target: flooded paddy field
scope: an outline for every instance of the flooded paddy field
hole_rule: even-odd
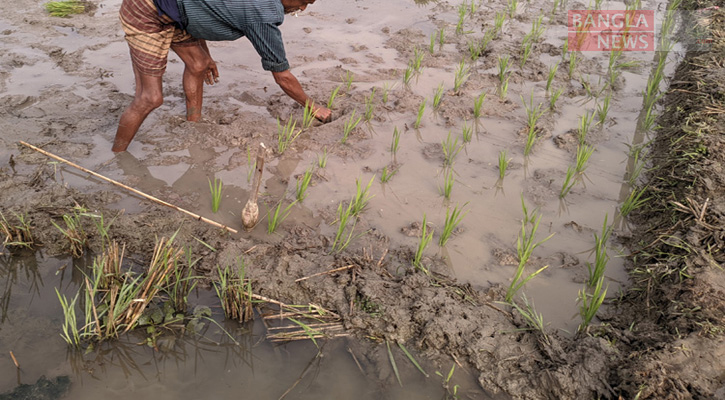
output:
[[[654,117],[665,110],[660,99],[685,56],[685,48],[673,40],[670,52],[568,52],[566,10],[587,9],[583,3],[443,1],[437,2],[320,0],[296,17],[287,15],[282,30],[292,70],[312,99],[333,109],[332,122],[303,127],[303,109],[281,92],[247,40],[208,44],[221,73],[220,83],[205,87],[202,123],[184,121],[183,63],[172,53],[164,80],[164,104],[150,115],[125,153],[113,154],[110,150],[120,114],[132,99],[134,78],[117,15],[120,0],[94,1],[94,11],[65,18],[49,17],[40,2],[23,0],[24,7],[0,5],[0,72],[2,211],[8,227],[28,224],[37,245],[30,250],[7,244],[1,251],[4,286],[0,392],[11,393],[45,378],[70,377],[51,385],[68,398],[126,397],[129,391],[143,398],[239,397],[250,398],[568,398],[658,396],[645,382],[657,363],[616,373],[618,362],[662,339],[646,333],[657,324],[643,321],[642,339],[637,339],[638,311],[621,304],[651,302],[633,295],[645,281],[637,274],[640,239],[647,237],[631,219],[653,195],[642,190],[659,160],[646,145],[656,139]],[[68,299],[85,290],[96,256],[104,254],[108,239],[95,228],[101,214],[110,225],[107,234],[124,248],[123,268],[143,274],[160,238],[175,235],[176,247],[191,255],[187,263],[199,278],[176,329],[149,330],[147,325],[77,353],[61,339],[64,314],[56,289]],[[241,324],[225,318],[217,293],[221,268],[243,265],[253,293],[268,300],[255,305],[253,321]],[[198,221],[31,150],[18,142],[25,141],[106,177],[238,231],[232,232]],[[260,142],[267,146],[260,196],[261,223],[249,233],[243,230],[240,214],[252,191],[253,163]],[[76,212],[89,238],[81,258],[72,258],[58,225]],[[327,314],[262,318],[281,311],[278,303],[324,309]],[[340,214],[356,195],[368,202],[345,228]],[[599,295],[603,305],[588,326],[582,322],[581,307]],[[298,136],[282,150],[278,132],[289,121],[296,121]],[[199,305],[212,311],[196,334],[188,324]],[[218,212],[213,212],[209,184],[216,179],[224,184]],[[269,234],[270,214],[278,205],[290,214]],[[293,340],[273,341],[278,326],[300,328]],[[703,394],[722,390],[722,377],[695,384]],[[535,246],[524,263],[519,250],[528,237]],[[601,281],[592,278],[592,270],[604,259],[606,266]],[[540,331],[526,318],[526,311],[544,318]],[[665,2],[642,2],[641,9],[665,10]],[[658,12],[653,30],[662,30],[668,13]],[[447,214],[458,211],[460,224],[446,227]],[[311,178],[301,201],[297,194],[307,172]],[[603,2],[604,9],[626,9],[627,3]]]

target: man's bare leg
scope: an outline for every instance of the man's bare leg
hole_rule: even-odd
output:
[[[135,95],[134,99],[121,116],[112,149],[113,152],[120,152],[125,151],[130,143],[133,139],[141,125],[150,112],[157,108],[163,103],[162,86],[162,76],[150,76],[142,73],[134,67],[134,72],[136,84]]]
[[[216,70],[216,66],[209,54],[204,43],[200,41],[196,44],[191,46],[176,46],[172,45],[171,49],[181,58],[185,65],[183,76],[183,87],[186,99],[187,120],[195,122],[200,120],[203,100],[203,84],[205,80],[212,85],[214,81],[207,78],[208,74],[213,73],[214,79],[218,76]]]

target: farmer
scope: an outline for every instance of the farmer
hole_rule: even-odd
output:
[[[173,50],[184,63],[183,84],[186,100],[187,121],[198,121],[201,117],[203,83],[212,84],[218,81],[218,71],[206,45],[206,40],[214,41],[233,40],[246,36],[261,57],[263,70],[272,71],[275,81],[287,95],[303,106],[310,104],[315,117],[324,123],[330,119],[331,111],[324,107],[315,105],[305,93],[299,82],[290,71],[279,27],[283,22],[285,14],[305,10],[314,0],[124,0],[120,10],[120,18],[130,50],[136,86],[134,99],[121,116],[112,149],[115,153],[125,151],[148,114],[163,103],[162,76],[165,71],[169,49]]]

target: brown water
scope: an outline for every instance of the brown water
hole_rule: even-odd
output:
[[[401,228],[426,218],[440,232],[448,206],[463,205],[468,212],[461,226],[463,231],[441,249],[433,242],[426,254],[445,257],[453,275],[480,288],[495,282],[507,286],[515,267],[494,259],[493,251],[515,252],[516,239],[520,229],[522,192],[530,210],[537,206],[543,216],[537,238],[555,235],[533,253],[550,267],[524,288],[552,328],[573,333],[579,322],[576,298],[586,276],[585,261],[593,262],[593,233],[600,231],[606,214],[611,223],[628,188],[624,182],[628,161],[628,145],[646,140],[642,134],[634,136],[652,54],[627,53],[624,59],[641,61],[642,68],[624,72],[625,86],[615,94],[607,125],[591,129],[596,148],[585,177],[563,201],[557,197],[568,165],[574,163],[573,154],[556,147],[550,138],[541,140],[527,160],[523,156],[523,138],[517,133],[525,127],[525,112],[518,95],[548,104],[543,81],[510,84],[507,104],[500,101],[490,82],[496,66],[469,78],[469,100],[481,92],[489,92],[477,133],[458,156],[454,169],[457,178],[450,202],[441,197],[442,167],[439,157],[428,157],[425,150],[437,147],[450,132],[459,137],[463,119],[452,117],[449,125],[432,111],[432,96],[439,83],[451,90],[457,61],[425,68],[409,90],[429,100],[420,130],[412,129],[416,112],[376,111],[385,118],[364,128],[369,148],[364,157],[330,156],[323,180],[316,180],[303,204],[294,207],[290,218],[333,236],[333,228],[323,222],[323,214],[354,194],[356,178],[365,183],[376,176],[364,224],[389,237],[391,246],[415,247],[419,240],[402,235]],[[186,339],[177,342],[173,352],[157,353],[126,338],[104,350],[103,359],[90,362],[87,370],[72,363],[59,336],[60,310],[52,288],[75,292],[69,269],[56,273],[69,260],[23,258],[2,260],[7,283],[0,335],[4,358],[12,349],[22,364],[21,382],[32,383],[39,376],[71,375],[75,380],[69,398],[127,398],[129,390],[141,398],[226,398],[244,393],[244,398],[278,398],[297,378],[317,352],[311,342],[275,346],[260,340],[260,324],[249,325],[242,347],[209,344],[222,338],[209,332],[209,341]],[[411,0],[365,1],[321,0],[296,18],[288,17],[283,28],[292,69],[314,97],[324,99],[341,80],[332,71],[339,65],[355,73],[354,91],[367,94],[372,87],[402,85],[393,70],[403,71],[408,60],[388,45],[388,33],[408,29],[422,31],[418,46],[426,52],[429,36],[441,21],[448,22],[447,35],[453,36],[459,1],[417,6]],[[245,149],[195,146],[180,151],[164,152],[162,132],[149,132],[142,129],[141,135],[161,137],[155,146],[138,138],[126,154],[115,157],[109,152],[99,150],[81,164],[117,180],[138,177],[138,188],[149,193],[163,189],[194,200],[192,211],[238,228],[240,213],[249,195]],[[404,377],[405,388],[371,386],[346,351],[345,341],[333,341],[293,398],[441,398],[440,382],[421,379],[414,373]],[[208,109],[258,114],[274,122],[263,100],[280,93],[269,74],[261,70],[257,55],[246,40],[209,45],[222,73],[221,83],[205,90]],[[93,89],[98,77],[64,73],[39,50],[17,45],[30,36],[17,25],[0,19],[0,28],[19,31],[0,42],[5,51],[41,60],[8,70],[2,94],[36,96],[49,90],[73,87],[76,95],[91,102],[99,100]],[[127,95],[133,94],[133,79],[120,29],[109,43],[84,50],[83,61],[104,74],[101,81]],[[264,177],[265,196],[293,198],[296,176],[317,162],[318,153],[300,148],[269,160]],[[581,94],[563,95],[551,120],[551,135],[556,137],[576,128],[583,112],[596,110],[595,101]],[[156,126],[184,114],[180,87],[182,65],[173,55],[165,78],[167,102],[150,116],[144,126]],[[613,239],[606,276],[611,298],[628,282],[623,259],[627,252]],[[104,41],[60,26],[47,43],[74,52],[81,41],[92,44]],[[389,148],[394,126],[403,131],[397,161],[401,168],[388,184],[379,183],[380,170],[392,161]],[[507,21],[504,38],[512,55],[518,52],[520,39],[530,28],[530,17],[522,21]],[[207,177],[220,177],[226,186],[220,214],[211,214]],[[78,190],[93,190],[99,184],[67,168],[58,168],[59,179]],[[579,55],[590,65],[586,74],[594,84],[607,67],[607,54],[587,53]],[[14,365],[0,362],[0,392],[10,390],[18,383]],[[115,126],[98,126],[97,135],[86,138],[98,149],[108,149]],[[119,0],[103,1],[95,16],[115,25]],[[132,213],[148,205],[141,199],[125,193],[113,207]],[[513,163],[504,181],[498,186],[497,156],[506,149]],[[547,31],[544,41],[560,49],[563,43],[560,25]],[[564,87],[566,63],[561,63],[554,87]],[[260,240],[273,240],[261,226],[249,235]],[[561,58],[544,54],[535,56],[547,67]],[[504,3],[480,4],[479,12],[502,9]],[[7,163],[10,151],[0,147],[0,163]],[[518,14],[536,12],[532,3],[521,8]],[[579,260],[578,266],[562,267],[572,256]],[[619,233],[627,233],[626,223],[616,220]],[[520,69],[512,59],[512,72]],[[329,51],[335,57],[320,57]],[[624,4],[612,2],[612,9]]]

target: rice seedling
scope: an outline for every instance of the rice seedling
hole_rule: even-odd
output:
[[[476,61],[477,61],[481,54],[481,51],[479,46],[479,42],[474,39],[475,40],[470,40],[468,43],[468,47],[470,59],[475,62]]]
[[[334,106],[335,100],[338,94],[341,87],[339,84],[331,93],[329,99],[327,103],[327,108],[332,109],[334,109]]]
[[[401,387],[403,386],[402,383],[396,362],[393,356],[388,340],[386,340],[386,343],[388,355],[390,363],[395,375],[398,382]]]
[[[549,92],[550,89],[556,74],[558,70],[559,65],[559,61],[557,63],[549,67],[546,86],[546,92]]]
[[[472,126],[468,126],[467,122],[468,121],[464,120],[462,128],[462,139],[463,143],[467,143],[471,142],[472,138],[473,131]]]
[[[544,343],[550,344],[550,340],[545,330],[545,326],[542,314],[536,311],[533,302],[529,303],[525,293],[522,297],[524,303],[524,307],[520,307],[516,302],[511,302],[511,304],[514,308],[522,317],[524,321],[529,327],[530,329],[541,333]]]
[[[544,239],[537,242],[535,238],[542,216],[535,209],[530,217],[529,216],[522,197],[522,205],[526,218],[522,221],[521,230],[517,242],[517,254],[519,262],[512,281],[508,289],[505,297],[505,301],[511,303],[515,294],[528,282],[548,267],[548,265],[543,267],[529,275],[525,277],[523,276],[525,267],[532,254],[534,249],[548,240],[553,236],[553,233]],[[527,220],[533,221],[530,231],[526,229],[527,225]]]
[[[571,52],[569,58],[568,71],[568,75],[571,80],[572,78],[576,68],[577,58],[577,53],[575,52]]]
[[[533,46],[533,42],[530,40],[525,40],[522,44],[522,55],[520,65],[520,69],[524,67],[527,61],[530,56]]]
[[[383,88],[382,101],[384,104],[388,102],[389,94],[390,90],[394,89],[397,85],[397,83],[393,84],[393,87],[389,86],[388,82],[383,83]]]
[[[319,168],[323,169],[326,167],[328,159],[328,152],[326,147],[323,148],[323,153],[320,155],[318,155],[318,163],[317,163]]]
[[[445,32],[444,28],[440,28],[439,32],[438,33],[438,38],[439,50],[444,45],[446,41]]]
[[[398,343],[398,345],[403,352],[408,358],[415,367],[427,378],[429,377],[429,374],[425,372],[425,371],[405,347],[405,346],[402,345],[404,344]]]
[[[446,218],[445,216],[443,231],[439,239],[439,244],[441,247],[445,246],[447,242],[450,238],[453,232],[458,226],[468,212],[463,213],[463,209],[468,203],[459,208],[457,204],[452,211],[449,206],[446,211]]]
[[[607,95],[602,102],[602,103],[597,105],[597,109],[596,113],[599,124],[603,126],[606,120],[609,111],[612,92],[610,90]]]
[[[185,258],[185,262],[177,268],[172,271],[164,285],[164,291],[167,295],[171,304],[173,305],[175,311],[185,313],[188,307],[188,296],[196,286],[201,277],[193,275],[193,268],[196,263],[202,259],[201,256],[194,261],[190,247],[186,247],[184,252]],[[116,273],[115,276],[120,276],[120,264]]]
[[[430,54],[433,55],[435,52],[435,46],[437,39],[437,33],[435,32],[433,32],[430,37],[429,49],[428,47],[428,49]]]
[[[472,17],[473,17],[477,10],[477,7],[476,0],[472,0],[470,4],[469,12],[469,16]]]
[[[414,128],[417,129],[419,128],[423,117],[426,105],[426,98],[425,100],[424,98],[419,107],[415,123],[414,124]]]
[[[81,14],[85,12],[85,6],[82,1],[70,0],[64,0],[60,1],[51,1],[45,4],[45,8],[48,13],[52,16],[57,17],[67,17],[73,14]]]
[[[240,257],[237,261],[238,264],[236,268],[232,268],[228,265],[222,269],[221,266],[217,266],[217,270],[218,282],[213,283],[215,290],[220,300],[226,318],[242,322],[250,321],[253,318],[251,282],[246,277],[246,266]]]
[[[409,64],[405,71],[404,72],[403,77],[403,81],[406,86],[408,86],[411,80],[414,75],[414,68]]]
[[[500,85],[499,90],[499,97],[502,101],[503,100],[507,97],[508,88],[509,84],[509,77],[507,76],[504,82]]]
[[[346,91],[350,91],[351,88],[353,83],[354,75],[351,71],[347,70],[345,75],[341,75],[342,81],[346,88]]]
[[[526,103],[522,96],[520,96],[526,112],[527,118],[527,137],[525,147],[524,155],[528,157],[537,139],[537,134],[536,125],[539,119],[543,114],[541,102],[536,106],[533,105],[534,96],[532,90],[529,104]]]
[[[63,220],[65,224],[65,228],[61,227],[53,221],[51,222],[62,234],[68,241],[68,247],[71,254],[74,258],[78,258],[82,256],[87,243],[87,234],[83,228],[80,217],[82,213],[88,211],[81,207],[75,206],[71,215],[65,214],[63,216]]]
[[[577,175],[582,175],[588,166],[588,161],[594,151],[594,147],[586,144],[581,144],[577,146],[576,158],[575,171]]]
[[[425,53],[421,51],[416,47],[415,49],[414,47],[414,57],[411,64],[414,70],[418,75],[422,72],[422,62],[424,58],[425,54]]]
[[[362,116],[355,119],[356,113],[354,109],[348,120],[344,123],[343,128],[343,135],[341,141],[342,144],[345,144],[351,132],[355,129],[362,119]]]
[[[473,107],[474,118],[479,119],[482,115],[482,106],[487,94],[488,93],[482,92],[474,101],[474,109]]]
[[[395,156],[396,155],[399,148],[400,133],[396,125],[393,132],[392,139],[392,140],[390,148],[391,153]]]
[[[369,191],[374,180],[376,176],[373,176],[365,188],[361,187],[359,179],[356,179],[356,193],[351,201],[352,205],[352,215],[356,217],[365,209],[370,199],[375,196],[370,195]]]
[[[278,150],[279,154],[283,154],[292,144],[297,137],[301,134],[302,130],[296,130],[297,121],[290,118],[284,126],[280,122],[279,118],[277,118],[278,136]]]
[[[268,209],[267,213],[268,227],[268,234],[274,233],[280,225],[288,216],[291,211],[292,206],[298,201],[296,200],[289,204],[286,208],[282,209],[283,198],[281,199],[273,209]]]
[[[637,145],[630,148],[629,156],[632,160],[632,166],[630,171],[628,166],[628,177],[627,181],[631,186],[635,186],[640,175],[645,170],[646,162],[645,154],[643,154],[643,150],[645,149],[645,145]]]
[[[444,172],[444,184],[442,190],[442,195],[443,193],[445,199],[450,199],[450,198],[452,191],[453,186],[455,182],[454,174],[452,169],[448,169],[447,172]]]
[[[446,139],[441,142],[442,150],[444,157],[444,166],[449,167],[453,165],[457,155],[460,151],[461,147],[458,142],[458,138],[453,138],[450,131],[449,132]]]
[[[559,88],[553,92],[550,96],[549,98],[549,102],[550,110],[553,110],[552,111],[556,109],[556,104],[558,99],[561,95],[563,92],[563,88]]]
[[[504,149],[499,152],[498,163],[499,172],[499,176],[500,180],[503,180],[506,174],[507,169],[511,160],[513,159],[509,158],[508,157],[507,150]]]
[[[459,6],[458,10],[459,18],[456,26],[456,30],[455,31],[456,35],[462,35],[464,32],[463,28],[464,22],[467,12],[467,8],[465,3]]]
[[[364,118],[366,122],[368,122],[372,119],[374,115],[375,107],[374,101],[376,90],[377,89],[373,88],[369,97],[366,97],[365,102],[365,109]]]
[[[301,178],[297,180],[296,189],[296,195],[297,201],[302,202],[307,196],[307,190],[311,181],[313,170],[310,166],[305,172]]]
[[[624,217],[628,216],[631,212],[641,207],[651,199],[648,197],[643,199],[642,197],[648,187],[644,187],[639,190],[633,189],[628,196],[623,202],[620,206],[620,215]]]
[[[562,47],[562,60],[564,60],[565,59],[567,54],[570,52],[569,45],[569,41],[568,37],[566,37]]]
[[[412,263],[415,268],[420,270],[426,274],[426,275],[430,275],[430,271],[421,262],[423,253],[431,241],[433,236],[434,231],[432,230],[428,233],[427,220],[425,213],[424,215],[422,225],[422,232],[421,239],[416,250]]]
[[[543,17],[545,16],[541,15],[533,20],[531,29],[528,35],[531,42],[536,42],[539,40],[545,29],[542,25]]]
[[[388,166],[385,166],[382,171],[381,174],[381,183],[385,183],[389,182],[392,177],[399,171],[396,169],[388,169]]]
[[[514,18],[518,8],[518,1],[516,0],[508,0],[507,6],[506,10],[510,18]]]
[[[598,10],[601,9],[601,4],[603,0],[594,0],[594,9]]]
[[[435,372],[435,374],[444,379],[442,386],[446,391],[444,399],[459,399],[458,393],[459,385],[455,385],[452,387],[450,387],[450,382],[455,371],[456,364],[454,363],[448,374],[444,377],[442,373],[438,371]]]
[[[478,47],[478,55],[481,56],[486,50],[489,44],[494,38],[496,35],[495,31],[492,29],[488,29],[484,34],[483,38],[482,38]]]
[[[4,235],[3,244],[6,248],[17,248],[22,247],[30,249],[34,246],[34,240],[29,223],[27,219],[27,214],[13,214],[18,221],[18,224],[11,223],[6,218],[4,214],[0,211],[0,234]]]
[[[212,200],[211,204],[212,212],[215,213],[218,211],[220,204],[223,188],[223,184],[221,178],[215,178],[214,181],[208,179],[209,186],[211,194]]]
[[[314,103],[307,100],[304,107],[303,111],[302,130],[306,130],[310,128],[312,123],[314,119],[314,113],[313,111],[314,107]]]
[[[561,0],[553,0],[553,5],[551,14],[554,15],[556,14],[560,4]]]
[[[68,345],[78,348],[81,346],[81,336],[78,327],[78,323],[75,310],[76,304],[80,294],[80,291],[76,293],[73,299],[69,302],[66,296],[59,293],[58,288],[54,288],[60,303],[64,317],[61,337],[65,340]]]
[[[441,82],[436,90],[434,94],[433,102],[433,106],[434,110],[438,110],[440,106],[442,100],[444,87],[443,82]]]
[[[604,278],[602,276],[597,282],[592,291],[591,295],[587,293],[587,287],[579,291],[579,299],[581,303],[579,309],[582,321],[578,328],[578,332],[583,332],[590,324],[604,300],[607,292],[607,288],[602,289]]]
[[[338,253],[348,247],[352,240],[355,227],[357,221],[352,213],[353,209],[353,203],[351,200],[348,204],[347,208],[343,208],[343,202],[340,202],[338,209],[338,229],[337,227],[335,238],[332,245],[332,251]]]
[[[654,111],[654,104],[649,104],[645,110],[644,118],[641,119],[641,124],[642,130],[646,132],[651,130],[655,125],[657,115]]]
[[[562,186],[559,196],[562,199],[568,194],[573,187],[576,182],[576,168],[572,166],[569,166],[566,173],[565,179]]]
[[[505,98],[505,93],[507,92],[509,75],[509,64],[510,58],[507,54],[507,56],[498,56],[498,68],[499,88],[499,92],[502,99]]]
[[[506,13],[503,11],[495,13],[494,26],[494,31],[499,35],[501,34],[503,30],[503,26],[506,18]]]
[[[577,133],[579,144],[584,144],[593,120],[594,114],[587,110],[580,118],[579,126],[577,129]]]
[[[461,87],[466,81],[470,75],[469,71],[469,67],[465,66],[465,60],[461,60],[461,61],[456,71],[454,78],[454,86],[453,88],[455,93],[458,94],[460,91]]]
[[[586,264],[589,274],[588,285],[593,288],[599,280],[603,278],[609,258],[607,254],[607,242],[612,231],[612,227],[608,225],[608,218],[606,214],[605,217],[601,233],[601,234],[594,233],[595,245],[595,261],[594,266],[587,262]]]

